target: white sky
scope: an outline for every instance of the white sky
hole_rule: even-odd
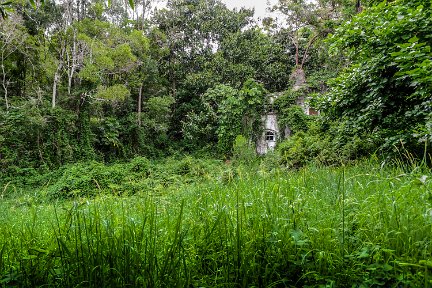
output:
[[[242,1],[234,0],[222,0],[227,6],[227,7],[231,9],[235,8],[239,8],[243,7],[248,8],[255,8],[255,18],[258,18],[263,19],[261,18],[271,15],[266,10],[267,7],[269,7],[268,2],[271,6],[277,3],[277,0],[240,0]]]
[[[254,13],[255,18],[261,20],[265,17],[270,16],[278,16],[278,13],[271,13],[267,11],[267,8],[277,4],[278,0],[224,0],[220,0],[230,9],[236,8],[238,9],[242,7],[249,8],[255,8],[255,15]],[[164,0],[156,0],[156,7],[161,8],[166,6],[165,3],[167,2]]]

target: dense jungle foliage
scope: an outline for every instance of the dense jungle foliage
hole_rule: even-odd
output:
[[[122,161],[135,156],[155,157],[201,151],[219,158],[232,158],[234,140],[241,134],[253,145],[262,133],[261,117],[269,105],[269,93],[280,92],[283,96],[273,105],[279,116],[279,125],[291,127],[291,137],[280,145],[282,164],[298,167],[313,160],[328,164],[341,163],[374,153],[385,157],[409,154],[420,159],[429,160],[432,123],[431,98],[431,2],[422,0],[400,0],[384,2],[318,1],[281,1],[272,8],[284,16],[279,20],[267,18],[260,23],[254,19],[252,9],[229,10],[220,0],[184,0],[168,1],[166,8],[155,9],[155,2],[148,0],[127,5],[122,2],[78,1],[67,0],[58,2],[35,2],[18,1],[2,3],[0,29],[0,95],[0,171],[5,176],[27,173],[24,167],[44,171],[84,160],[108,162]],[[295,104],[298,97],[303,97],[310,106],[321,112],[318,116],[304,116]]]
[[[432,192],[431,188],[432,94],[432,0],[316,0],[280,0],[271,8],[279,17],[256,20],[252,9],[228,9],[221,0],[169,0],[163,8],[157,0],[59,0],[0,0],[0,287],[399,287],[432,287]],[[256,143],[264,134],[263,115],[275,112],[280,129],[275,150],[257,158]]]
[[[432,186],[430,169],[412,162],[384,163],[376,158],[346,166],[330,167],[305,166],[299,170],[277,168],[277,153],[258,159],[241,147],[248,141],[238,138],[236,142],[232,162],[227,164],[220,160],[188,157],[172,157],[153,161],[140,156],[127,163],[108,165],[93,161],[69,165],[42,175],[33,175],[10,181],[0,192],[0,287],[247,287],[431,287],[432,283]]]

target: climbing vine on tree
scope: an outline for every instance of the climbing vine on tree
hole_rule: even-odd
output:
[[[431,50],[432,40],[432,12],[430,0],[397,0],[390,2],[384,2],[360,14],[339,28],[330,40],[334,53],[344,53],[351,63],[346,70],[331,82],[331,89],[328,95],[329,101],[325,101],[325,109],[330,119],[343,119],[346,135],[355,135],[365,131],[369,131],[374,138],[380,140],[380,147],[385,151],[401,145],[406,149],[421,153],[429,136],[427,123],[429,123],[432,104],[432,77],[430,72],[432,68],[432,54]]]
[[[233,144],[238,135],[243,135],[253,143],[261,133],[262,125],[261,118],[264,111],[264,101],[266,93],[264,86],[252,80],[247,80],[239,90],[226,85],[218,85],[213,88],[208,89],[201,97],[201,111],[187,114],[187,121],[183,122],[183,132],[186,138],[190,140],[194,140],[212,139],[217,146],[219,151],[226,155],[231,155]]]

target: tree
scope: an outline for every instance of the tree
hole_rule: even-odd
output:
[[[238,12],[229,10],[221,1],[217,0],[206,1],[202,0],[197,1],[187,0],[176,0],[168,2],[168,8],[157,12],[153,21],[158,25],[158,29],[164,33],[166,42],[164,43],[170,52],[161,64],[165,71],[170,82],[172,95],[176,95],[181,81],[187,74],[201,71],[208,59],[211,59],[220,42],[226,37],[232,33],[238,32],[251,21],[252,11],[246,10],[242,10]]]
[[[14,14],[7,19],[3,20],[0,26],[0,65],[1,69],[0,73],[1,80],[1,84],[6,110],[10,108],[9,97],[11,85],[14,85],[16,94],[19,94],[21,83],[17,83],[20,77],[17,75],[21,72],[22,65],[21,63],[23,58],[30,58],[30,51],[32,48],[31,39],[22,23],[21,16]]]
[[[229,155],[232,153],[233,143],[238,135],[243,135],[250,141],[254,142],[261,133],[261,118],[263,113],[266,90],[263,86],[251,79],[245,82],[240,90],[221,84],[207,90],[201,97],[201,106],[199,111],[192,111],[187,114],[187,120],[183,122],[183,133],[190,142],[197,146],[204,146],[210,144],[217,144],[219,152],[225,155]]]
[[[290,44],[294,46],[294,69],[291,74],[291,79],[293,82],[293,90],[297,90],[304,86],[306,82],[304,67],[310,58],[310,52],[314,44],[319,40],[324,38],[332,31],[335,24],[353,13],[347,13],[346,10],[349,1],[343,0],[330,1],[326,0],[315,1],[299,0],[279,0],[278,4],[271,9],[280,11],[285,17],[285,26],[277,33],[281,33],[290,40]],[[266,25],[271,27],[269,18]]]
[[[221,42],[210,67],[213,75],[218,78],[220,82],[239,88],[250,78],[252,78],[261,83],[270,91],[281,91],[286,89],[289,72],[292,66],[289,60],[289,54],[285,52],[285,47],[270,35],[263,33],[259,28],[253,28],[233,33],[226,37]]]
[[[159,66],[162,76],[166,78],[169,84],[170,95],[174,97],[176,103],[171,131],[171,135],[177,139],[181,137],[180,124],[184,119],[185,115],[199,104],[199,95],[219,82],[214,80],[213,74],[206,74],[212,70],[208,69],[221,42],[229,35],[239,31],[252,21],[253,10],[246,10],[234,11],[230,10],[219,0],[206,1],[202,0],[195,1],[191,0],[174,0],[168,2],[167,9],[162,10],[155,14],[153,21],[157,26],[157,32],[151,33],[162,35],[159,39],[159,44],[167,50],[166,56],[159,58]]]
[[[348,135],[357,134],[363,131],[369,131],[379,140],[382,149],[388,151],[401,144],[412,152],[419,152],[424,151],[424,142],[428,137],[427,120],[431,112],[431,107],[432,78],[430,72],[432,68],[432,55],[431,51],[432,39],[429,34],[432,28],[431,1],[415,0],[397,0],[390,3],[382,3],[363,12],[341,27],[336,32],[330,39],[334,52],[344,52],[351,62],[350,66],[331,83],[331,90],[327,96],[329,100],[326,104],[326,110],[330,118],[343,120],[345,131]]]
[[[80,12],[81,5],[73,0],[66,0],[61,3],[63,15],[62,20],[54,28],[54,33],[51,34],[48,40],[53,41],[51,48],[54,52],[56,56],[56,68],[53,77],[51,104],[52,108],[56,108],[58,87],[61,81],[61,76],[65,70],[68,78],[67,86],[68,88],[68,95],[71,95],[72,82],[79,64],[78,59],[79,49],[77,41],[77,32],[74,23],[82,16]]]

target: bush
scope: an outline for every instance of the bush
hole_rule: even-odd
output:
[[[55,198],[64,198],[76,196],[91,196],[105,189],[109,189],[110,185],[121,183],[129,171],[123,169],[123,165],[118,164],[110,166],[106,166],[102,163],[91,161],[93,162],[80,163],[67,166],[63,173],[53,186],[48,188],[48,194]]]
[[[291,137],[280,144],[277,149],[281,156],[282,164],[290,168],[299,168],[310,162],[314,161],[318,163],[329,164],[336,162],[338,158],[334,152],[331,145],[327,139],[322,139],[317,135],[312,135],[302,132],[298,132],[297,134]]]
[[[277,148],[277,152],[281,159],[281,163],[287,167],[292,168],[299,168],[311,162],[321,165],[332,165],[344,163],[362,158],[370,155],[375,152],[377,146],[376,141],[371,135],[365,134],[351,136],[347,133],[344,133],[344,125],[337,122],[333,123],[325,129],[319,121],[309,122],[307,133],[301,131],[279,144]]]
[[[239,163],[245,164],[249,164],[253,163],[256,158],[256,154],[255,149],[247,139],[242,135],[237,135],[234,142],[233,147],[233,160]]]
[[[137,157],[133,159],[128,163],[120,163],[109,165],[95,161],[74,164],[65,166],[56,171],[41,175],[32,176],[25,182],[17,183],[22,186],[27,185],[33,187],[47,186],[46,193],[52,198],[92,197],[101,193],[114,194],[125,194],[129,195],[141,192],[148,193],[159,192],[169,187],[176,189],[183,185],[202,182],[204,180],[215,179],[220,175],[221,161],[197,158],[190,156],[184,156],[180,158],[171,157],[161,161],[153,162],[143,157]]]
[[[360,13],[336,29],[335,33],[329,37],[331,52],[345,54],[349,59],[349,66],[334,79],[329,82],[329,92],[324,98],[322,110],[330,117],[339,121],[344,121],[351,134],[361,135],[366,132],[378,139],[380,151],[390,157],[399,156],[399,151],[403,149],[417,158],[424,158],[425,150],[424,140],[427,133],[428,115],[431,111],[431,97],[432,89],[430,73],[432,66],[432,58],[430,32],[432,28],[430,1],[420,0],[396,0],[394,1],[384,1],[368,9],[367,13]]]

